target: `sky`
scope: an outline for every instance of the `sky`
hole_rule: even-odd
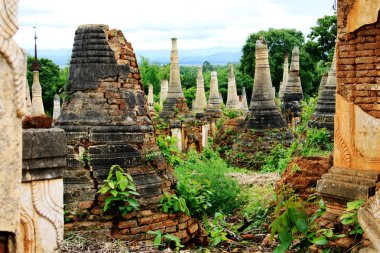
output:
[[[227,47],[242,47],[250,34],[262,30],[266,30],[271,27],[276,28],[294,28],[301,31],[306,35],[310,32],[310,27],[316,25],[316,20],[321,17],[334,14],[333,8],[334,0],[177,0],[40,0],[20,0],[18,18],[20,27],[15,37],[18,44],[25,49],[30,49],[34,47],[34,24],[37,24],[38,49],[59,49],[72,47],[76,27],[83,24],[106,24],[110,27],[122,30],[126,38],[136,50],[167,49],[171,47],[170,37],[178,37],[178,49],[201,49],[220,46]]]

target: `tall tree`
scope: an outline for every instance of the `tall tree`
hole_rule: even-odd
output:
[[[38,60],[41,67],[41,70],[39,74],[39,78],[42,89],[42,96],[45,112],[51,116],[53,109],[53,101],[55,93],[61,93],[68,79],[68,66],[62,69],[56,64],[52,60],[45,58],[41,58]],[[31,89],[33,81],[33,74],[31,70],[32,64],[34,60],[34,57],[28,56],[27,63],[27,77],[28,83]]]

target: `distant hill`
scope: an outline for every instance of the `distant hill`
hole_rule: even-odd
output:
[[[189,65],[201,65],[204,61],[208,61],[212,64],[218,64],[222,65],[231,62],[239,62],[242,54],[241,48],[225,47],[212,47],[214,48],[179,50],[180,64]],[[71,53],[71,49],[49,49],[47,50],[38,50],[38,56],[40,57],[52,59],[55,63],[62,67],[68,64],[70,59]],[[156,62],[161,64],[165,64],[170,62],[170,49],[166,50],[136,50],[136,54],[138,59],[142,56],[148,58],[152,62]],[[30,55],[34,55],[34,51],[32,48],[31,50],[27,50]]]

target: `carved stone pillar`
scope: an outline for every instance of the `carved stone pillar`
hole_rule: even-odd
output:
[[[1,149],[0,161],[0,249],[5,249],[5,252],[15,252],[18,238],[20,219],[20,195],[22,159],[22,137],[21,118],[25,112],[26,62],[26,57],[24,52],[15,42],[12,37],[18,29],[17,16],[18,0],[0,0],[0,151]]]

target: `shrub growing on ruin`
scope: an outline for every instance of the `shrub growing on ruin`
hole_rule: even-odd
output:
[[[135,196],[139,196],[139,193],[137,193],[135,183],[134,185],[133,178],[127,173],[125,173],[123,169],[118,165],[112,165],[107,178],[104,182],[101,188],[98,192],[107,196],[105,199],[104,211],[117,209],[123,216],[129,212],[134,210],[138,210],[139,204],[135,198]]]

